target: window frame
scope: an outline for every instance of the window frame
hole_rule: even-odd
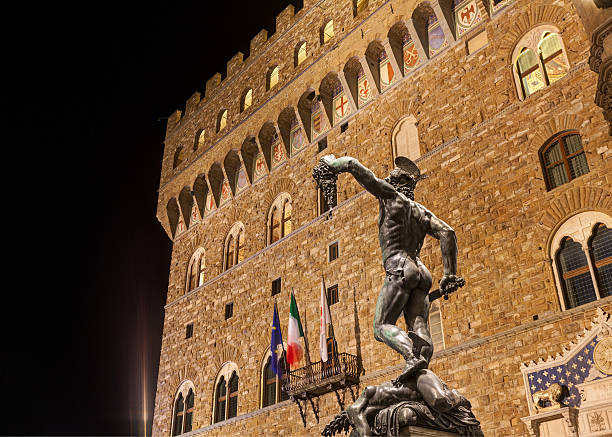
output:
[[[230,230],[227,234],[224,244],[223,253],[223,271],[226,271],[244,261],[245,239],[246,239],[244,225],[240,222],[236,222],[230,229]]]
[[[571,65],[563,37],[559,29],[555,26],[547,24],[541,24],[531,29],[522,36],[517,42],[514,47],[511,58],[511,66],[518,98],[522,101],[539,91],[537,90],[527,96],[521,79],[529,73],[520,74],[518,67],[518,58],[524,49],[530,49],[534,54],[537,60],[537,64],[545,84],[544,89],[555,84],[549,84],[548,76],[546,72],[545,65],[541,56],[539,47],[542,37],[546,33],[554,33],[559,37],[562,53],[568,67],[567,75],[571,69]],[[535,67],[532,67],[531,72],[535,71]],[[549,56],[547,60],[554,59]],[[555,53],[554,57],[559,56]]]
[[[586,153],[582,139],[582,137],[578,130],[565,130],[557,133],[546,141],[539,151],[539,155],[541,166],[546,188],[547,191],[551,191],[589,173],[590,169],[587,162],[587,172],[581,175],[572,178],[572,173],[569,160],[583,153],[586,161]],[[550,178],[548,171],[549,168],[553,168],[563,161],[563,167],[568,181],[553,187]],[[580,139],[581,149],[573,154],[567,155],[566,153],[565,142],[564,138],[568,137],[576,134]],[[558,141],[561,154],[561,160],[547,166],[545,160],[544,154],[553,146]]]
[[[239,404],[237,401],[236,416],[229,417],[229,403],[231,397],[238,397],[240,386],[240,373],[238,367],[235,362],[228,361],[221,366],[214,383],[213,390],[213,405],[211,423],[213,424],[220,423],[239,416],[238,408]],[[218,410],[218,404],[220,400],[225,400],[224,412],[224,416],[223,420],[217,420]],[[238,389],[234,392],[230,392],[230,383],[231,377],[235,374],[238,378]],[[222,381],[225,382],[226,388],[224,397],[219,396],[218,391],[219,386]]]
[[[275,401],[265,406],[267,383],[266,374],[265,374],[268,363],[271,359],[271,355],[270,348],[268,347],[261,362],[260,369],[260,403],[259,401],[260,408],[264,408],[275,405],[290,399],[286,393],[282,389],[282,379],[281,381],[275,373]],[[287,362],[285,353],[283,353],[284,366],[283,373],[283,379],[285,378],[289,367]],[[287,395],[287,399],[282,399],[283,392]],[[282,346],[286,349],[286,343]]]
[[[184,380],[179,386],[175,394],[172,405],[172,417],[171,421],[170,434],[172,437],[177,436],[189,431],[185,431],[185,419],[188,413],[194,413],[195,409],[195,387],[192,381],[188,380]],[[175,429],[176,419],[179,414],[182,416],[181,433],[175,435]],[[193,394],[194,402],[194,406],[190,410],[192,411],[187,411],[187,398],[190,392]],[[183,410],[179,413],[177,413],[176,408],[177,401],[182,395],[183,402]],[[193,431],[193,415],[191,426]]]
[[[612,228],[612,218],[605,213],[593,210],[589,210],[572,215],[559,225],[557,229],[550,236],[548,242],[548,261],[551,265],[551,269],[553,275],[560,307],[563,312],[569,309],[566,301],[562,279],[559,274],[560,270],[558,263],[557,255],[564,239],[568,237],[574,241],[580,243],[586,256],[596,296],[595,302],[601,299],[593,262],[589,252],[589,241],[593,235],[596,226],[602,224],[609,228]]]
[[[204,273],[206,268],[205,255],[205,249],[202,247],[198,247],[190,259],[186,273],[185,289],[185,293],[188,293],[202,286],[205,281],[205,277]]]
[[[283,192],[278,195],[274,200],[268,211],[267,228],[267,244],[270,245],[284,238],[293,232],[293,211],[292,198],[289,193]],[[276,240],[274,236],[275,231],[279,232]],[[278,217],[278,222],[275,222],[275,217]],[[287,211],[289,211],[289,215],[287,215]]]

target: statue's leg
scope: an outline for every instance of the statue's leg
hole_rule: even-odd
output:
[[[409,294],[403,287],[403,277],[394,275],[387,275],[377,301],[374,317],[374,335],[376,339],[388,345],[402,355],[407,361],[414,358],[412,352],[413,346],[412,342],[407,333],[400,329],[395,324],[403,310],[408,300]]]
[[[415,348],[420,346],[420,350],[415,350],[413,354],[424,357],[428,364],[434,351],[428,321],[430,305],[428,295],[432,282],[431,275],[426,267],[418,260],[417,262],[420,274],[420,279],[416,288],[412,291],[404,309],[404,318]]]

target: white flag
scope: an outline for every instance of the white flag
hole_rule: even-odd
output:
[[[325,362],[328,360],[327,347],[327,326],[330,322],[329,308],[328,308],[325,290],[325,286],[322,278],[321,287],[321,294],[320,313],[321,317],[320,322],[320,353],[322,361]]]

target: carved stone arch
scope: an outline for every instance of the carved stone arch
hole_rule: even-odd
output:
[[[186,381],[191,381],[193,384],[196,381],[198,373],[192,363],[187,363],[184,367],[177,369],[171,378],[172,383],[171,384],[171,389],[176,393],[178,388]]]
[[[230,344],[225,344],[222,346],[217,348],[212,360],[215,377],[215,379],[221,369],[226,363],[231,362],[235,363],[240,370],[240,365],[238,361],[241,355],[237,348]]]
[[[273,184],[271,188],[268,190],[264,196],[264,210],[267,214],[277,196],[283,192],[287,192],[292,198],[292,199],[296,199],[297,192],[297,188],[295,182],[290,179],[286,178],[281,178]]]
[[[546,245],[549,249],[553,237],[560,226],[570,217],[584,211],[599,211],[612,216],[612,193],[606,190],[596,187],[583,187],[575,187],[564,192],[559,196],[551,201],[549,207],[542,215],[539,220],[540,226],[549,233]]]
[[[393,161],[393,133],[397,128],[399,123],[408,116],[412,116],[415,117],[415,124],[419,125],[415,115],[418,113],[417,105],[413,100],[403,100],[400,104],[394,106],[389,109],[387,115],[382,123],[383,128],[382,133],[388,137],[389,155]]]
[[[535,27],[542,25],[548,24],[556,26],[562,34],[567,26],[572,22],[570,13],[563,8],[549,4],[544,5],[532,5],[529,10],[518,15],[513,21],[513,26],[508,29],[504,36],[500,41],[499,48],[502,53],[505,53],[506,62],[510,67],[512,64],[512,53],[516,45],[525,34]]]
[[[536,129],[532,140],[533,150],[539,150],[553,135],[566,130],[581,130],[587,121],[581,115],[568,113],[554,115],[539,123]]]

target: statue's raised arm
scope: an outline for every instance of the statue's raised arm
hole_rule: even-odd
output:
[[[394,188],[386,181],[375,176],[373,172],[363,165],[355,158],[348,156],[337,158],[332,154],[321,157],[321,162],[331,168],[335,174],[346,172],[351,173],[358,183],[362,186],[369,192],[375,196],[381,198],[389,198],[393,197],[397,194]]]

